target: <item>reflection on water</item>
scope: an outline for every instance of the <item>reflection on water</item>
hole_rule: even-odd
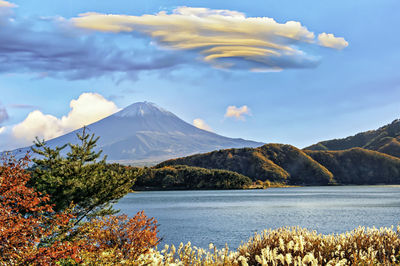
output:
[[[191,241],[194,245],[206,248],[210,242],[222,248],[226,242],[232,250],[237,247],[242,241],[246,241],[256,232],[265,229],[286,226],[301,226],[324,234],[331,233],[340,233],[351,230],[359,226],[380,227],[396,225],[400,222],[400,186],[347,186],[345,187],[311,187],[289,188],[273,188],[265,190],[196,191],[175,191],[130,193],[116,204],[116,208],[131,216],[143,209],[147,215],[157,218],[159,225],[159,236],[163,237],[163,243],[179,245],[179,243]]]

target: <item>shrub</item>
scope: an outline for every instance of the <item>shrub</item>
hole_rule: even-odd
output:
[[[106,261],[115,263],[122,261],[136,261],[140,255],[148,253],[150,249],[155,247],[159,241],[157,234],[157,221],[153,218],[147,218],[143,211],[138,213],[134,217],[129,218],[125,215],[116,216],[112,215],[94,219],[81,225],[78,230],[79,236],[83,241],[85,248],[81,249],[81,254],[86,263],[98,264]]]

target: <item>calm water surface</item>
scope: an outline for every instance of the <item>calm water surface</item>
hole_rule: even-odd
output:
[[[194,191],[170,191],[129,193],[114,206],[130,216],[143,209],[147,215],[157,218],[159,225],[159,236],[163,237],[163,244],[176,244],[189,242],[197,246],[206,248],[210,242],[221,248],[227,243],[231,249],[237,247],[243,241],[247,241],[254,233],[270,228],[276,228],[284,226],[300,226],[323,233],[340,233],[351,230],[359,226],[380,227],[396,225],[400,222],[400,186],[347,186],[345,187],[311,187],[289,188],[273,188],[265,190]]]

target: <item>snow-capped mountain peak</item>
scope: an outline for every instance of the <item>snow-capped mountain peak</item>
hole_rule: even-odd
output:
[[[130,105],[118,112],[114,114],[114,116],[119,117],[141,117],[151,115],[151,116],[164,115],[173,115],[172,113],[160,107],[153,103],[144,101],[145,102],[138,102]]]

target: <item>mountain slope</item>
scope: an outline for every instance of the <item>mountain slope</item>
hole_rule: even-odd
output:
[[[222,169],[236,172],[249,177],[255,180],[266,180],[282,182],[290,184],[328,184],[334,182],[332,173],[298,148],[290,145],[276,144],[267,144],[257,148],[248,148],[221,150],[203,154],[199,154],[181,158],[169,160],[157,165],[156,167],[162,167],[170,165],[184,165],[193,166],[211,169]]]
[[[396,119],[390,124],[384,126],[376,130],[372,130],[360,133],[346,138],[323,141],[305,148],[303,150],[344,150],[353,148],[357,147],[381,152],[393,156],[400,157],[400,119]]]
[[[122,110],[112,115],[87,126],[89,133],[93,133],[100,138],[98,142],[98,148],[103,150],[107,157],[108,161],[131,164],[148,164],[182,156],[198,153],[207,152],[218,149],[222,149],[240,147],[254,147],[261,146],[263,143],[239,139],[230,138],[218,135],[214,133],[199,129],[185,122],[172,113],[161,108],[152,103],[144,102],[139,102],[129,106]],[[47,142],[50,147],[60,146],[66,143],[76,143],[76,133],[83,130],[79,129],[48,141]],[[31,148],[27,147],[23,149],[18,149],[19,153],[24,153]]]
[[[236,172],[249,177],[253,180],[264,180],[276,181],[291,184],[317,185],[338,184],[400,184],[400,158],[399,158],[382,153],[361,148],[355,148],[337,151],[321,151],[301,150],[290,145],[276,144],[267,144],[261,147],[252,148],[220,150],[204,154],[199,154],[181,158],[169,160],[159,164],[155,168],[161,168],[166,166],[179,165],[185,165],[213,169],[222,169]]]
[[[331,172],[332,172],[336,181],[341,184],[400,184],[400,158],[387,155],[379,152],[358,148],[349,149],[340,151],[312,151],[310,150],[304,151],[316,161],[327,168]]]

